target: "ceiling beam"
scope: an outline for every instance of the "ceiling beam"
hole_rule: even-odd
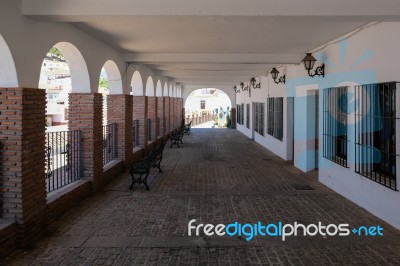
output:
[[[300,62],[304,54],[187,54],[181,53],[177,54],[157,53],[127,53],[122,57],[125,61],[133,63],[145,63],[150,64],[154,63],[158,64],[167,63],[200,63],[211,64],[215,63],[220,64],[270,64],[274,65],[285,64],[291,64]]]
[[[204,0],[200,1],[172,0],[167,1],[162,0],[80,0],[22,0],[22,13],[25,15],[37,16],[76,17],[83,19],[93,16],[102,16],[106,15],[123,16],[147,16],[160,15],[169,16],[173,15],[214,16],[350,16],[352,17],[359,16],[383,17],[400,15],[400,2],[396,0],[382,0],[378,1],[374,0],[301,0],[297,1],[289,0],[254,0],[250,1],[236,0]]]

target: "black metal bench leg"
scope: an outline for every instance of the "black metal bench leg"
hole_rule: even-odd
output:
[[[156,166],[159,170],[159,173],[162,173],[161,166],[160,168],[161,161],[157,163]]]
[[[133,174],[131,172],[132,181],[131,186],[128,188],[131,190],[133,190],[133,187],[135,183],[135,179]]]
[[[148,185],[147,182],[147,178],[149,174],[149,172],[148,172],[145,177],[144,179],[144,183],[146,187],[146,190],[150,191],[148,190],[150,190]]]

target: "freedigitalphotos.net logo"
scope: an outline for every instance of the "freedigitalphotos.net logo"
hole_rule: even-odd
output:
[[[361,226],[350,229],[350,225],[345,223],[339,224],[331,224],[325,225],[320,222],[316,224],[310,224],[306,225],[295,222],[292,224],[285,224],[281,222],[273,223],[267,223],[258,222],[254,224],[234,222],[227,225],[223,224],[219,224],[215,225],[211,224],[196,224],[196,219],[192,219],[188,224],[188,236],[199,236],[203,234],[207,236],[244,236],[247,242],[258,236],[263,237],[280,237],[284,242],[288,236],[317,236],[317,235],[325,237],[332,236],[348,236],[352,233],[357,236],[383,236],[383,229],[380,225],[374,226]]]

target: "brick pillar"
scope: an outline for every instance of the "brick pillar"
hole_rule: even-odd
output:
[[[178,120],[179,126],[183,126],[185,124],[184,121],[185,114],[185,110],[183,106],[183,100],[182,98],[178,98],[178,108],[179,116]]]
[[[107,95],[108,101],[107,100],[108,109],[107,107],[108,115],[108,123],[117,123],[117,157],[124,162],[125,167],[128,167],[132,159],[133,141],[133,110],[132,112],[133,104],[133,99],[131,95]]]
[[[2,207],[0,215],[6,220],[15,222],[17,226],[17,244],[22,247],[29,244],[41,234],[44,222],[46,203],[45,156],[46,95],[44,90],[25,88],[0,88],[0,130],[2,139],[0,141],[3,147],[2,156],[2,168],[3,168],[0,185],[0,200],[2,197]]]
[[[156,97],[147,97],[148,101],[147,115],[147,119],[151,119],[151,140],[154,141],[156,140],[156,118],[157,108]]]
[[[92,193],[96,193],[101,190],[103,183],[103,136],[102,121],[103,111],[102,104],[103,102],[101,93],[69,93],[69,130],[81,130],[82,144],[82,160],[81,160],[83,169],[82,174],[82,178],[87,179],[92,181]]]
[[[178,128],[178,103],[177,98],[173,98],[173,111],[174,125],[174,129]]]
[[[165,121],[166,134],[168,134],[171,132],[171,128],[170,121],[171,123],[170,112],[171,107],[170,102],[170,97],[164,97],[165,113],[166,120]]]
[[[181,111],[181,120],[183,124],[184,125],[188,123],[186,123],[185,114],[185,108],[182,108]]]
[[[233,107],[231,109],[231,127],[232,129],[236,129],[236,124],[237,120],[236,122],[237,117],[236,113],[236,109],[237,108]]]
[[[170,131],[171,131],[175,130],[174,119],[174,98],[170,97],[170,124]]]
[[[157,116],[159,119],[160,126],[159,131],[159,136],[163,136],[164,134],[165,125],[164,122],[165,111],[165,107],[164,103],[165,99],[164,97],[157,97]]]
[[[139,145],[140,147],[144,147],[148,145],[148,138],[147,133],[148,135],[147,125],[148,103],[148,97],[146,96],[133,96],[133,120],[139,120]]]

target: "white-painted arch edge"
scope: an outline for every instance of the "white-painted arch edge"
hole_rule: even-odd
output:
[[[0,87],[17,87],[19,86],[17,74],[15,64],[12,55],[8,46],[3,37],[0,34]]]
[[[114,95],[119,94],[123,94],[123,88],[121,74],[119,69],[115,62],[111,60],[108,60],[103,66],[106,72],[109,88],[109,93]]]

